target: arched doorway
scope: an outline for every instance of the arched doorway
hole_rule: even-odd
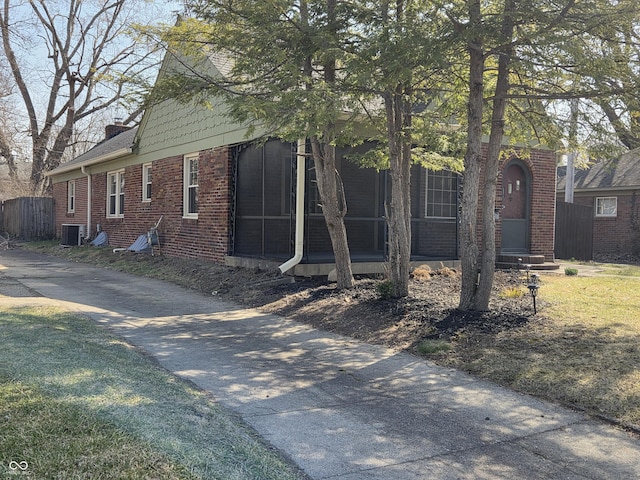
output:
[[[530,207],[531,175],[525,164],[518,160],[513,160],[504,168],[502,179],[503,200],[502,221],[502,238],[501,249],[503,253],[529,253]]]

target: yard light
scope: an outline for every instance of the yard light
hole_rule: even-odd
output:
[[[527,286],[531,293],[533,301],[534,313],[534,315],[537,314],[536,301],[537,294],[539,287],[540,289],[539,280],[539,276],[536,274],[532,274],[530,277],[530,281],[528,281],[528,285]]]

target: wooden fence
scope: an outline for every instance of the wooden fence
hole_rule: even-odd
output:
[[[54,210],[53,199],[44,197],[21,197],[2,202],[0,206],[0,233],[5,233],[12,237],[16,237],[25,240],[49,239],[55,237]]]
[[[593,208],[589,206],[579,205],[558,201],[556,205],[555,248],[555,258],[562,259],[592,260],[593,256]]]

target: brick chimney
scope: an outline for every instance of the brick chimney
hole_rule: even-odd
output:
[[[105,140],[112,138],[126,131],[131,129],[131,127],[126,126],[122,123],[121,119],[115,119],[114,124],[107,125],[105,128]]]

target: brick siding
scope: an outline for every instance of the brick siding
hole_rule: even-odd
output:
[[[198,257],[222,263],[229,249],[228,241],[230,200],[230,183],[231,157],[229,148],[202,151],[199,155],[198,219],[183,218],[183,156],[174,157],[152,162],[152,202],[142,202],[142,165],[125,167],[125,199],[124,216],[120,218],[110,218],[106,216],[107,194],[107,173],[92,175],[92,229],[94,233],[97,223],[108,234],[110,247],[129,247],[139,235],[146,233],[163,216],[159,229],[161,249],[164,254],[181,257]],[[54,195],[56,199],[56,223],[59,236],[61,223],[81,223],[86,224],[86,210],[79,212],[77,207],[73,218],[66,214],[66,181],[54,185]],[[78,188],[80,181],[76,181],[78,207],[86,203],[86,178],[83,193]]]
[[[600,255],[607,254],[624,255],[629,254],[640,255],[640,191],[629,192],[603,192],[594,194],[582,192],[574,193],[574,203],[594,207],[593,233],[593,255]],[[613,217],[595,217],[595,201],[596,197],[617,197],[617,215]]]
[[[138,236],[145,233],[163,216],[159,229],[162,253],[170,256],[202,258],[221,263],[230,250],[229,239],[231,200],[232,153],[228,146],[199,152],[198,219],[183,218],[183,156],[178,156],[155,161],[152,165],[152,202],[142,202],[142,165],[125,167],[125,205],[123,218],[110,218],[106,217],[107,193],[106,187],[107,173],[92,175],[92,238],[98,223],[109,236],[109,244],[113,247],[129,247]],[[532,181],[530,246],[531,254],[542,254],[550,261],[553,257],[555,206],[555,154],[550,151],[532,151],[529,156],[523,155],[522,161],[531,171]],[[54,197],[56,201],[56,234],[60,236],[60,225],[64,223],[75,223],[86,224],[86,210],[87,178],[76,179],[76,214],[66,214],[67,186],[66,182],[54,184]],[[436,237],[441,239],[455,237],[455,224],[438,226],[449,230]],[[450,244],[435,244],[434,248],[444,255],[455,250]],[[500,224],[498,220],[496,240],[499,253],[501,239]],[[420,242],[435,240],[426,235],[416,235],[415,240]],[[501,206],[499,197],[496,202],[497,209]],[[497,192],[501,192],[500,178]],[[424,205],[416,205],[418,211]]]
[[[86,201],[88,180],[86,176],[75,180],[75,204],[74,213],[68,213],[68,182],[57,183],[53,185],[53,191],[55,218],[55,233],[57,237],[61,237],[61,224],[78,224],[86,226],[87,214],[87,205]]]
[[[544,255],[546,261],[553,261],[554,257],[556,178],[556,159],[555,152],[548,150],[532,150],[525,152],[516,149],[514,154],[504,159],[500,166],[496,189],[496,208],[498,212],[502,212],[502,174],[509,163],[515,159],[519,159],[529,171],[531,177],[529,215],[529,254],[534,255]],[[500,254],[502,243],[502,219],[500,215],[496,223],[496,252]],[[477,228],[478,239],[481,234],[481,223]],[[483,145],[483,155],[487,154],[487,146]],[[484,171],[481,175],[481,185],[484,185]],[[482,187],[479,192],[482,198]]]

